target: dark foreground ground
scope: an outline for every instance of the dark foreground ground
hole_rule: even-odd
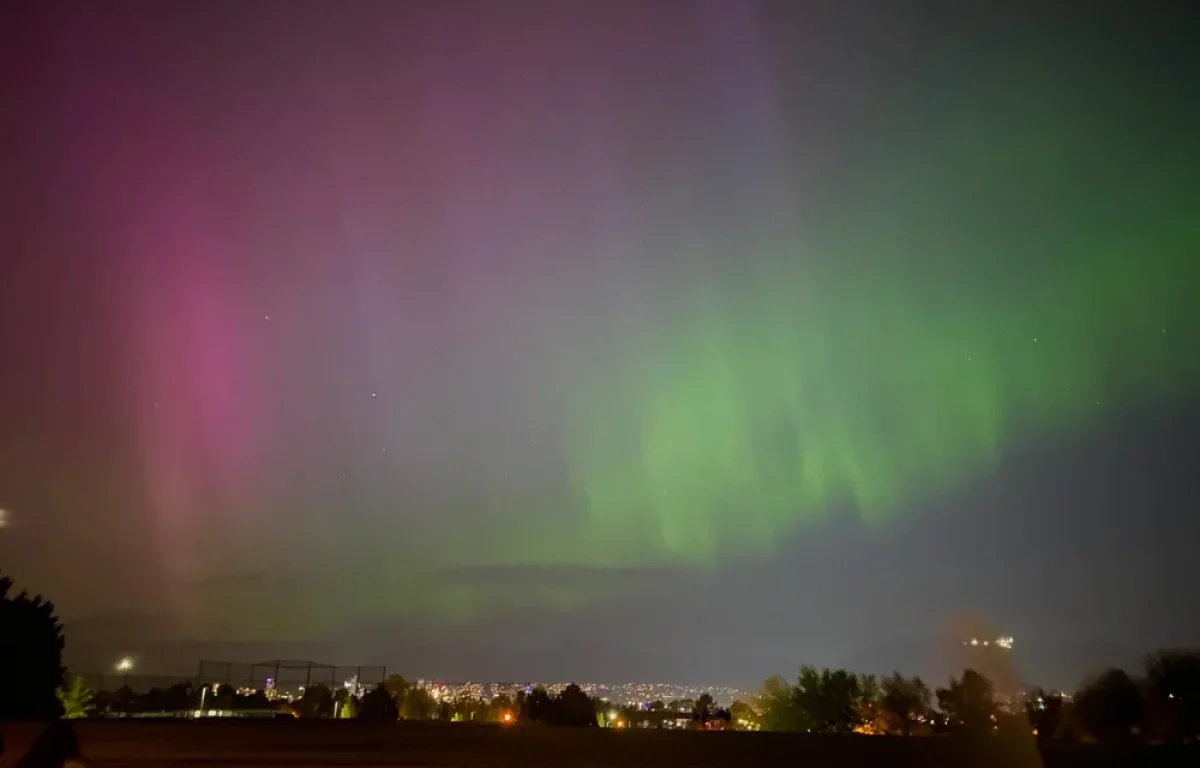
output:
[[[752,768],[758,766],[929,768],[983,768],[1015,766],[1045,766],[1051,768],[1165,768],[1200,766],[1200,750],[1164,748],[1117,750],[1082,747],[1039,755],[1032,745],[968,744],[945,738],[900,738],[761,733],[724,733],[477,726],[466,724],[406,723],[379,725],[345,721],[241,721],[211,722],[95,721],[76,723],[75,730],[87,764],[103,767],[140,768],[184,766],[273,766],[280,768],[319,766],[558,766],[599,768],[696,766]],[[9,748],[0,763],[10,767],[36,735],[40,727],[16,724],[1,727]]]

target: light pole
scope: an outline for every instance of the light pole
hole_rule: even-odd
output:
[[[128,688],[128,679],[130,670],[133,668],[134,664],[132,659],[128,657],[124,657],[117,663],[116,667],[117,671],[123,674],[123,687]]]

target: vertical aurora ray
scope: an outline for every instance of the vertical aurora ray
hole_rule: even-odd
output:
[[[133,305],[137,320],[139,381],[136,387],[147,501],[157,528],[157,548],[164,573],[178,600],[190,601],[186,586],[229,568],[237,569],[252,561],[261,540],[253,508],[264,413],[252,342],[246,331],[248,318],[229,276],[224,273],[219,228],[193,204],[196,189],[176,189],[176,193],[145,208],[137,235],[130,238],[135,245]],[[203,606],[188,604],[181,615],[202,621]]]

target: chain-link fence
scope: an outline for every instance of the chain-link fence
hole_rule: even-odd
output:
[[[305,661],[278,660],[253,664],[213,661],[204,661],[200,663],[197,681],[202,684],[221,683],[241,687],[260,689],[272,687],[280,689],[306,687],[319,684],[334,688],[353,683],[370,688],[386,679],[386,667],[373,665],[363,666],[332,665]]]
[[[356,685],[367,690],[386,679],[386,667],[378,665],[354,666],[325,664],[303,661],[271,661],[254,664],[207,660],[200,662],[196,676],[163,676],[115,672],[79,675],[85,686],[95,691],[114,691],[127,687],[136,693],[144,693],[153,689],[165,689],[180,683],[189,683],[196,688],[215,684],[228,685],[236,689],[295,691],[315,685],[324,685],[334,689],[349,685]]]

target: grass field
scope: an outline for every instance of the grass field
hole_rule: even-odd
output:
[[[1032,743],[1016,745],[962,743],[948,738],[900,738],[761,733],[724,733],[477,726],[468,724],[406,723],[382,725],[345,721],[234,721],[216,722],[78,721],[75,728],[82,752],[90,765],[114,768],[190,766],[273,766],[277,768],[319,766],[554,766],[612,768],[627,766],[707,766],[716,767],[791,766],[846,768],[857,766],[944,768],[978,768],[1045,765],[1049,768],[1162,768],[1200,765],[1200,750],[1149,748],[1120,751],[1081,747],[1038,755]],[[2,728],[9,747],[0,765],[11,766],[40,729],[29,725],[7,725]]]

